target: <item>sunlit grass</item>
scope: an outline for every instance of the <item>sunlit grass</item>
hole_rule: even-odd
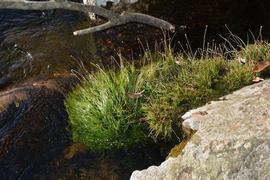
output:
[[[190,109],[204,104],[208,101],[223,95],[241,87],[250,84],[253,76],[252,71],[252,66],[248,63],[244,65],[239,63],[238,61],[227,61],[221,58],[205,59],[191,60],[187,58],[185,59],[175,57],[174,61],[167,61],[166,58],[157,64],[155,78],[148,81],[148,89],[151,90],[147,99],[143,104],[142,108],[144,112],[145,119],[150,131],[150,134],[157,138],[161,138],[170,139],[174,134],[174,127],[180,128],[181,116],[185,112]]]
[[[73,137],[74,141],[83,143],[90,147],[93,150],[97,151],[115,148],[125,148],[137,143],[142,142],[146,139],[147,134],[139,120],[142,116],[141,107],[141,99],[132,99],[127,96],[127,92],[136,92],[143,89],[144,78],[140,71],[135,69],[133,66],[131,66],[116,72],[112,70],[105,72],[100,69],[100,72],[88,76],[84,82],[75,90],[70,94],[66,101],[66,105],[72,127]]]
[[[171,50],[167,50],[163,53],[159,52],[153,55],[149,54],[146,56],[151,63],[140,68],[136,68],[131,64],[116,70],[113,69],[106,71],[100,68],[98,72],[88,75],[82,83],[68,97],[65,104],[68,112],[72,128],[73,140],[77,142],[81,142],[85,144],[91,149],[95,151],[100,151],[116,149],[129,148],[135,145],[142,144],[149,140],[169,140],[177,136],[181,138],[181,115],[190,109],[204,104],[209,101],[231,92],[244,86],[252,83],[254,61],[264,60],[268,58],[269,49],[269,44],[265,42],[258,42],[253,45],[242,47],[241,51],[237,51],[233,52],[229,60],[224,58],[221,54],[215,53],[197,58],[194,56],[183,56],[183,54],[173,54]],[[239,61],[239,57],[245,59],[244,63]]]

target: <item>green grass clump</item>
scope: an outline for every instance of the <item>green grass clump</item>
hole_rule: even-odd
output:
[[[270,43],[263,41],[257,41],[253,44],[249,44],[241,48],[241,51],[236,52],[239,58],[243,58],[247,60],[248,61],[252,61],[254,62],[268,60],[270,59]]]
[[[71,123],[73,136],[74,141],[83,143],[92,148],[92,150],[97,151],[106,150],[116,148],[126,148],[145,140],[147,136],[146,132],[139,120],[142,115],[141,110],[141,99],[131,99],[125,94],[128,92],[138,92],[142,90],[144,79],[141,73],[133,67],[131,66],[115,73],[111,70],[107,72],[101,71],[93,75],[89,75],[85,81],[75,90],[70,94],[65,103]]]
[[[156,140],[169,140],[176,135],[179,136],[179,130],[181,126],[181,116],[188,110],[204,104],[209,101],[231,92],[244,86],[252,83],[253,75],[252,71],[254,64],[253,57],[259,57],[266,58],[266,50],[268,46],[264,44],[261,51],[257,50],[258,46],[248,46],[240,52],[236,52],[233,59],[225,60],[222,56],[204,57],[197,59],[193,57],[185,57],[182,55],[172,55],[172,52],[167,53],[155,54],[155,59],[151,59],[152,63],[140,68],[136,68],[131,64],[119,70],[113,70],[105,71],[101,69],[98,72],[88,76],[68,97],[65,103],[71,123],[73,136],[74,141],[81,142],[85,144],[95,151],[99,151],[132,147],[134,145],[144,143],[149,138],[153,138]],[[133,98],[128,95],[137,92],[144,92],[142,97]],[[240,63],[238,59],[239,55],[247,59],[245,64]],[[247,49],[253,47],[257,49]],[[258,52],[256,56],[254,52]]]
[[[211,99],[219,97],[243,86],[251,83],[253,75],[251,69],[252,69],[250,64],[243,65],[236,61],[227,61],[219,58],[194,60],[184,59],[180,60],[176,58],[180,64],[165,61],[161,63],[157,71],[155,78],[150,81],[151,93],[147,99],[143,104],[142,109],[143,109],[146,121],[153,136],[168,139],[174,134],[173,126],[179,127],[179,123],[181,122],[181,116],[185,112],[190,109],[204,104]]]

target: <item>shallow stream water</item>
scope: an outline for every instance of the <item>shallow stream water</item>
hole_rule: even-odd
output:
[[[28,80],[36,76],[47,76],[51,74],[58,73],[70,72],[71,70],[80,71],[80,64],[87,66],[93,63],[108,66],[115,63],[115,59],[120,53],[125,55],[129,59],[134,60],[147,48],[147,44],[140,43],[145,41],[144,37],[155,39],[156,35],[153,30],[146,31],[144,26],[138,25],[127,26],[91,35],[81,36],[73,36],[72,31],[88,27],[90,23],[85,16],[80,13],[62,10],[38,11],[0,10],[0,91],[11,85],[15,85]],[[48,154],[47,160],[43,162],[34,162],[40,166],[27,167],[21,177],[24,179],[91,179],[127,179],[134,169],[142,169],[154,164],[160,163],[165,157],[166,148],[160,148],[160,146],[149,145],[148,147],[143,146],[129,151],[116,152],[110,155],[106,154],[93,154],[89,151],[67,159],[63,158],[67,147],[52,147],[52,154]],[[186,21],[178,17],[185,16],[181,10],[169,11],[170,7],[165,6],[161,0],[161,5],[156,9],[152,9],[153,14],[160,14],[165,17],[172,17],[171,21],[177,23],[179,19],[180,24]],[[187,33],[190,38],[190,43],[198,47],[202,45],[204,33],[204,25],[197,28],[191,27]],[[226,28],[222,27],[217,28],[210,26],[207,38],[211,39],[217,37]],[[186,36],[180,34],[177,40],[186,42]],[[180,8],[182,4],[175,2],[170,5]],[[75,146],[80,153],[82,146]],[[50,127],[52,132],[59,127]],[[255,29],[259,29],[260,24],[256,24]],[[208,23],[203,21],[199,18],[198,22],[203,23]],[[242,30],[240,26],[234,29]],[[141,36],[141,42],[137,42]],[[247,31],[243,31],[245,36]],[[199,13],[198,17],[202,17]]]
[[[30,79],[38,76],[46,77],[55,73],[59,74],[72,71],[80,71],[81,65],[100,64],[105,66],[109,66],[115,63],[115,60],[120,52],[125,54],[132,59],[133,55],[139,52],[137,47],[137,52],[134,52],[130,46],[136,46],[139,42],[134,42],[135,36],[143,36],[148,33],[141,30],[134,32],[127,32],[127,36],[133,38],[125,38],[120,30],[108,31],[93,35],[79,36],[73,36],[72,31],[91,25],[86,17],[79,13],[62,10],[38,11],[0,10],[0,92],[11,85],[15,86]],[[17,174],[2,172],[7,179],[11,178],[33,179],[68,179],[72,178],[79,179],[128,179],[131,173],[135,169],[142,169],[153,164],[157,164],[165,158],[165,150],[155,145],[141,146],[129,151],[124,151],[102,154],[94,154],[89,151],[75,155],[71,158],[64,157],[68,150],[69,146],[73,147],[71,141],[67,139],[68,134],[62,137],[65,145],[53,146],[40,162],[35,162]],[[66,127],[59,127],[59,123],[54,122],[50,125],[50,131],[53,132]],[[24,159],[24,155],[16,154],[16,149],[13,154]],[[81,152],[80,147],[75,146],[75,152]],[[42,152],[42,144],[38,149]],[[7,169],[7,167],[0,167],[0,169]],[[137,25],[132,25],[136,30]],[[154,36],[153,31],[150,32]]]
[[[76,58],[88,57],[89,59],[94,56],[95,50],[92,51],[91,47],[93,42],[92,36],[84,37],[75,37],[71,34],[82,20],[86,21],[84,17],[77,13],[60,10],[54,11],[30,11],[0,10],[0,17],[1,21],[0,26],[0,85],[4,85],[16,81],[20,81],[34,75],[45,74],[53,72],[69,71],[71,68],[76,66]]]

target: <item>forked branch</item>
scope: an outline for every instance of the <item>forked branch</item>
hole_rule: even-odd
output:
[[[106,18],[109,21],[103,24],[85,29],[76,31],[72,34],[77,35],[82,35],[95,32],[100,31],[111,28],[117,26],[129,23],[140,23],[149,25],[166,30],[174,31],[175,27],[168,22],[145,14],[124,12],[120,14],[114,12],[103,8],[98,6],[82,4],[83,3],[78,3],[65,0],[59,0],[39,1],[17,0],[0,0],[0,9],[10,9],[33,10],[40,10],[63,9],[83,12],[89,15],[89,12],[95,13],[99,16]]]

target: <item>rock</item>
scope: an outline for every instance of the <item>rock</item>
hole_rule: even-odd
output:
[[[72,75],[55,75],[52,79],[46,80],[31,81],[14,88],[0,92],[0,171],[1,179],[21,179],[34,167],[47,161],[55,155],[56,151],[60,151],[66,147],[66,145],[70,143],[70,132],[68,128],[68,116],[65,110],[64,103],[65,94],[78,82],[77,78]]]
[[[140,180],[145,179],[149,180],[166,179],[234,179],[268,179],[270,176],[270,94],[270,79],[263,82],[246,87],[222,98],[218,101],[212,102],[204,106],[186,113],[183,117],[184,121],[182,125],[186,128],[191,128],[198,131],[193,136],[181,154],[176,158],[170,158],[164,162],[159,166],[152,166],[145,170],[132,172],[131,180]]]

